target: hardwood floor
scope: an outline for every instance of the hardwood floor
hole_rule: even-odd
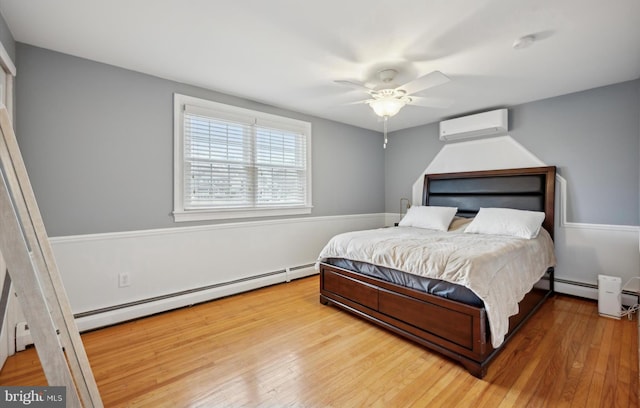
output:
[[[549,300],[512,340],[491,366],[484,380],[477,380],[456,363],[335,308],[320,305],[318,299],[318,276],[303,279],[83,334],[83,339],[105,407],[215,407],[219,406],[388,407],[523,407],[527,406],[608,407],[638,407],[638,327],[636,321],[606,319],[598,316],[596,302],[558,295]],[[29,349],[9,358],[0,375],[0,385],[46,385],[35,349]]]

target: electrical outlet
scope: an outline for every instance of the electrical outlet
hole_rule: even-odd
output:
[[[120,272],[118,278],[119,278],[118,283],[119,288],[131,286],[130,285],[130,275],[126,272]]]

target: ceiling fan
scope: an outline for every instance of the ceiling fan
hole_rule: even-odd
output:
[[[387,142],[387,119],[397,114],[404,106],[409,104],[419,106],[438,108],[446,108],[452,105],[452,101],[446,99],[429,97],[417,96],[414,94],[448,82],[451,80],[439,71],[434,71],[400,86],[375,89],[363,83],[345,80],[335,80],[336,83],[358,89],[364,90],[371,98],[355,102],[355,104],[364,103],[368,104],[376,114],[384,119],[384,143],[383,147],[386,148]],[[394,79],[398,73],[396,69],[389,68],[378,72],[379,79],[385,84],[392,84]]]

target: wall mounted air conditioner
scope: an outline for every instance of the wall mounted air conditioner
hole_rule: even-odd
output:
[[[504,134],[508,131],[508,109],[499,109],[495,110],[447,120],[440,122],[440,130],[439,135],[441,141],[450,141],[475,137]]]

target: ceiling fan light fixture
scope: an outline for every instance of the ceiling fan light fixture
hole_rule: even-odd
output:
[[[383,148],[386,148],[388,142],[387,127],[388,118],[395,116],[406,104],[415,104],[420,106],[433,107],[447,107],[451,104],[438,98],[412,97],[412,94],[449,82],[451,80],[439,71],[433,71],[400,86],[391,85],[399,71],[391,68],[382,70],[378,72],[378,76],[381,81],[387,85],[384,89],[375,89],[363,83],[358,83],[346,80],[339,80],[334,82],[363,90],[369,95],[371,99],[359,101],[355,103],[367,103],[372,109],[376,115],[384,119],[384,139]]]
[[[367,103],[379,117],[393,117],[406,105],[407,101],[403,99],[391,97],[375,99]]]

